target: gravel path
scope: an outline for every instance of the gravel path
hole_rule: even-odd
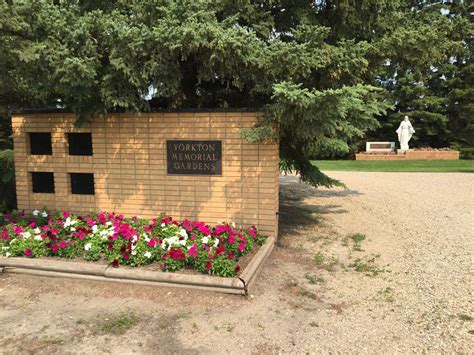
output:
[[[6,274],[0,275],[0,353],[167,353],[248,353],[261,354],[297,352],[410,352],[470,352],[474,347],[473,260],[474,244],[474,174],[376,173],[333,172],[329,174],[345,182],[350,189],[316,190],[299,183],[295,176],[281,177],[281,231],[278,244],[260,275],[254,295],[248,298],[176,289],[156,288]],[[123,334],[113,326],[126,324]]]

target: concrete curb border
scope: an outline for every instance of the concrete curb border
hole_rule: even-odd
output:
[[[266,242],[260,249],[240,275],[240,277],[228,278],[203,275],[191,275],[175,273],[168,273],[157,271],[140,270],[139,268],[113,268],[107,265],[101,265],[84,262],[67,262],[59,260],[39,259],[29,259],[21,257],[0,257],[0,272],[6,272],[42,276],[79,279],[135,284],[142,285],[172,287],[181,287],[216,292],[244,295],[248,295],[253,287],[258,274],[275,244],[275,238],[267,238]]]

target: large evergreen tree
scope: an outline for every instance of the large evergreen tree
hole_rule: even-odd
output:
[[[76,113],[81,124],[98,115],[115,110],[147,110],[155,108],[202,108],[255,107],[264,111],[264,118],[257,129],[242,133],[250,140],[273,138],[279,140],[283,169],[299,171],[304,180],[315,185],[330,185],[336,183],[319,172],[309,161],[309,157],[342,155],[350,151],[349,144],[364,136],[367,130],[378,127],[377,118],[394,106],[386,123],[403,111],[426,108],[425,101],[437,109],[444,105],[432,93],[434,86],[418,88],[414,84],[427,77],[434,64],[445,63],[446,55],[464,49],[463,40],[454,36],[453,22],[440,14],[415,11],[408,1],[348,0],[321,1],[297,0],[160,0],[127,1],[43,0],[0,0],[0,108],[6,112],[16,107],[61,107]],[[456,80],[465,69],[458,66],[449,78],[454,87],[464,90],[470,86]],[[450,113],[458,110],[456,93],[451,93]],[[451,129],[442,113],[433,119]]]

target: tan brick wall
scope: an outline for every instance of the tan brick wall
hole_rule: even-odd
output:
[[[46,206],[51,209],[81,213],[100,210],[114,211],[130,216],[153,217],[163,213],[178,219],[186,218],[203,220],[211,224],[234,221],[238,225],[256,225],[267,235],[276,236],[278,227],[278,146],[272,143],[250,144],[239,138],[240,128],[251,127],[258,120],[255,113],[208,113],[162,113],[112,114],[104,118],[95,119],[90,126],[74,128],[74,115],[61,113],[17,114],[12,119],[13,126],[18,207],[28,212]],[[166,152],[166,140],[222,140],[222,176],[185,176],[167,175]],[[92,132],[93,156],[69,156],[66,136],[67,132]],[[70,191],[69,173],[75,172],[94,173],[95,195],[73,195]],[[29,146],[29,132],[51,132],[53,156],[31,156]],[[55,176],[55,194],[32,193],[31,173],[35,171],[53,171]]]
[[[460,151],[408,151],[403,154],[394,155],[374,154],[356,154],[356,160],[459,160]]]

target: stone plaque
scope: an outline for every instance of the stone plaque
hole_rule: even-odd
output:
[[[390,143],[372,143],[370,147],[372,148],[370,149],[391,149],[392,147]]]
[[[174,175],[222,175],[222,141],[171,140],[167,140],[167,173]]]

